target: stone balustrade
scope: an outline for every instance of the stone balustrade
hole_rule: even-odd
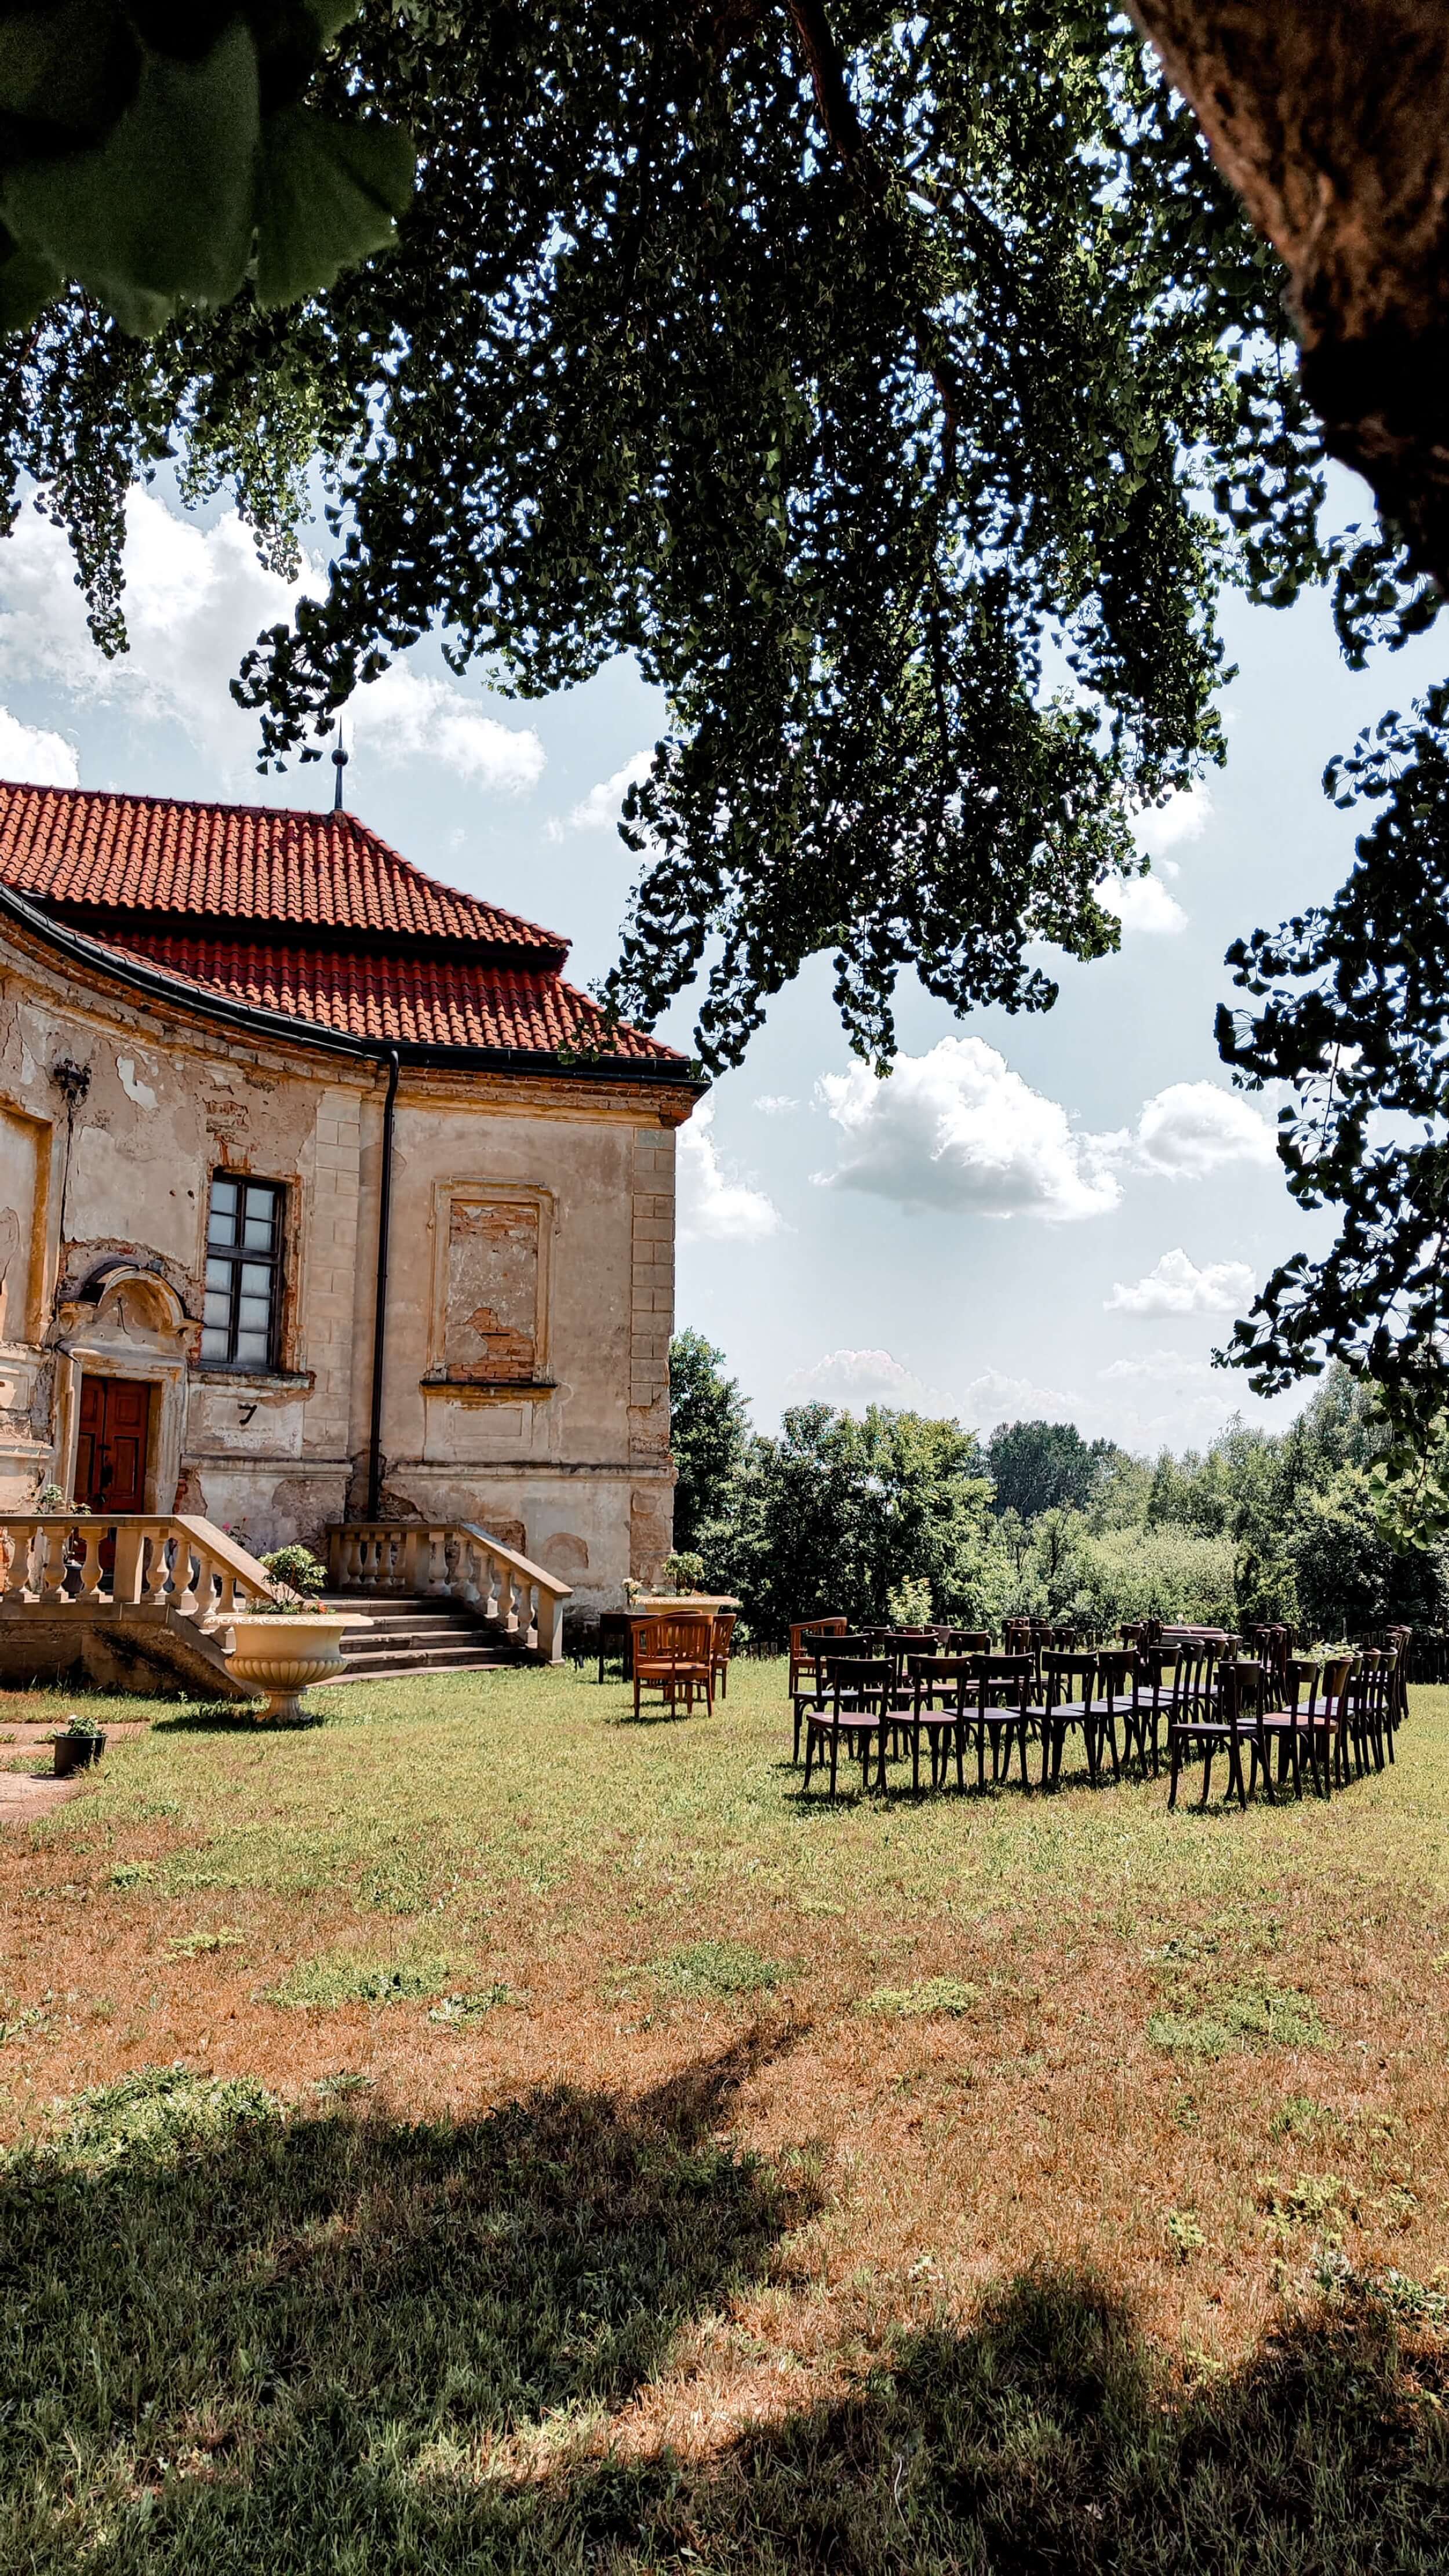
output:
[[[61,1513],[40,1515],[12,1513],[0,1516],[0,1611],[11,1616],[39,1609],[49,1616],[98,1607],[140,1606],[172,1612],[204,1629],[218,1626],[252,1603],[271,1601],[275,1587],[259,1562],[203,1517],[177,1514],[162,1516]]]
[[[330,1526],[328,1533],[329,1582],[335,1591],[375,1597],[405,1596],[442,1598],[462,1603],[545,1662],[558,1662],[563,1652],[562,1607],[573,1588],[471,1523],[408,1523],[358,1522]]]

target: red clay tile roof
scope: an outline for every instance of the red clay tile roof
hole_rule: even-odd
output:
[[[51,910],[89,918],[118,909],[215,921],[256,922],[397,938],[454,939],[533,954],[539,965],[563,965],[570,944],[553,932],[429,879],[352,815],[224,805],[0,782],[0,878]]]
[[[555,974],[440,955],[353,955],[333,949],[187,937],[137,925],[109,928],[102,944],[256,1008],[287,1014],[351,1036],[408,1044],[500,1048],[546,1052],[598,1043],[608,1056],[688,1066],[680,1053],[625,1025],[607,1034],[599,1006]]]

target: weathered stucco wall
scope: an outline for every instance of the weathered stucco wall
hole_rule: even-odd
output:
[[[70,1492],[84,1374],[142,1377],[154,1386],[146,1508],[198,1510],[262,1550],[361,1510],[366,1481],[384,1073],[380,1067],[215,1028],[181,1002],[173,1015],[104,986],[81,990],[43,949],[7,932],[0,970],[0,1501],[21,1508],[50,1477]],[[473,1519],[567,1578],[582,1610],[616,1603],[629,1572],[651,1575],[668,1546],[671,1515],[667,1358],[673,1299],[674,1130],[689,1096],[545,1076],[404,1069],[398,1095],[382,1437],[385,1516]],[[212,1173],[224,1168],[283,1183],[287,1194],[281,1366],[265,1375],[199,1367],[206,1219]]]

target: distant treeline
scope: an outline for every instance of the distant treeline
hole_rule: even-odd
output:
[[[818,1402],[787,1410],[778,1436],[755,1432],[723,1354],[697,1333],[681,1334],[671,1351],[676,1548],[702,1556],[710,1587],[737,1591],[755,1634],[781,1636],[792,1619],[831,1611],[861,1622],[909,1615],[993,1626],[1019,1612],[1109,1629],[1126,1617],[1234,1624],[1283,1617],[1324,1639],[1404,1619],[1420,1630],[1444,1627],[1449,1610],[1444,1550],[1400,1547],[1383,1524],[1373,1473],[1384,1444],[1370,1389],[1335,1368],[1289,1430],[1278,1435],[1231,1424],[1204,1449],[1143,1461],[1109,1441],[1086,1442],[1073,1425],[1033,1421],[1001,1425],[985,1443],[955,1422],[872,1405],[858,1416]]]

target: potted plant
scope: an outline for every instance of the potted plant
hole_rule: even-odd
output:
[[[690,1597],[703,1591],[705,1575],[704,1559],[700,1554],[690,1551],[679,1551],[665,1558],[662,1569],[662,1580],[666,1589],[679,1597]]]
[[[324,1567],[306,1547],[292,1544],[261,1560],[276,1585],[273,1600],[255,1604],[232,1617],[229,1668],[237,1680],[262,1693],[266,1702],[260,1722],[300,1722],[308,1715],[301,1696],[308,1686],[340,1674],[344,1667],[341,1640],[348,1626],[370,1624],[356,1614],[329,1611],[319,1597],[326,1579]]]
[[[65,1730],[57,1733],[54,1739],[54,1771],[56,1776],[66,1777],[78,1770],[94,1766],[101,1761],[107,1741],[106,1731],[93,1716],[71,1711],[67,1719]]]

